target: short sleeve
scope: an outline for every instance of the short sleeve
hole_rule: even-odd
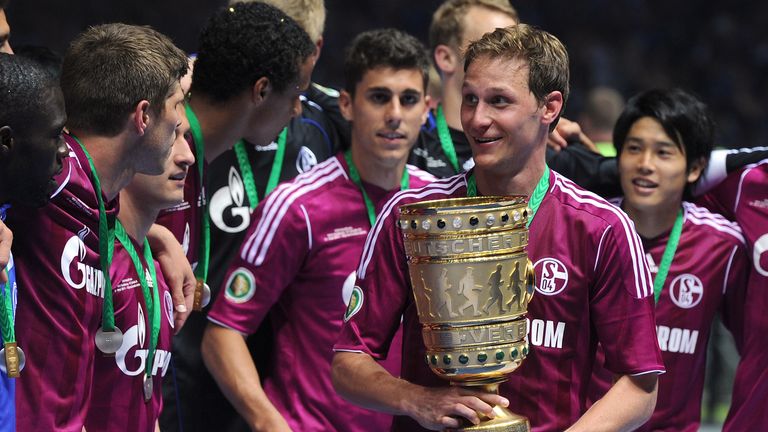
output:
[[[216,300],[208,316],[209,320],[245,334],[250,334],[256,331],[263,318],[280,297],[299,271],[309,250],[308,230],[305,217],[296,204],[282,207],[279,201],[280,193],[275,193],[258,205],[256,209],[244,241],[228,268]]]
[[[334,351],[345,351],[364,352],[379,360],[386,357],[391,341],[399,326],[403,312],[412,300],[407,263],[401,234],[397,228],[397,210],[393,210],[385,217],[379,218],[367,238],[358,270],[358,277],[353,294],[353,300],[345,313],[343,326],[338,341],[334,347]]]
[[[656,336],[652,283],[640,239],[631,227],[612,225],[604,232],[600,247],[600,253],[596,267],[596,282],[591,291],[590,310],[599,341],[605,352],[606,368],[617,374],[634,375],[652,372],[663,372],[664,368]]]

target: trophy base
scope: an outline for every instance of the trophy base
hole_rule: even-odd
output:
[[[463,432],[530,432],[530,424],[526,417],[513,413],[507,409],[500,406],[495,406],[493,410],[495,415],[494,419],[487,419],[476,425],[471,425],[456,429],[452,429],[452,431]]]

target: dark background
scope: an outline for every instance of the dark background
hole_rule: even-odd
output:
[[[763,100],[768,88],[768,3],[736,1],[682,1],[600,0],[558,1],[549,0],[518,0],[513,2],[523,21],[540,26],[558,36],[570,50],[572,73],[572,96],[565,113],[575,119],[587,90],[594,85],[611,85],[627,96],[646,88],[679,86],[698,94],[715,112],[719,128],[718,143],[729,148],[768,144],[768,125],[765,121],[766,105]],[[206,17],[227,1],[139,0],[128,1],[80,0],[12,0],[7,12],[12,28],[12,45],[39,44],[63,53],[69,40],[88,25],[117,21],[136,24],[148,24],[171,36],[178,45],[189,52],[194,52],[198,32]],[[432,12],[442,0],[402,0],[376,1],[326,0],[328,15],[325,32],[326,44],[313,78],[317,82],[338,86],[341,82],[342,50],[348,40],[360,31],[378,27],[391,26],[410,32],[425,42]]]

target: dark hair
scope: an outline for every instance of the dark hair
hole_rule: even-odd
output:
[[[27,58],[36,62],[45,68],[51,76],[58,80],[61,72],[62,57],[57,53],[51,49],[45,46],[31,45],[14,45],[14,55],[21,56]]]
[[[390,67],[394,69],[417,69],[422,73],[424,90],[427,86],[429,73],[429,59],[424,45],[414,37],[396,29],[389,28],[364,32],[356,36],[347,48],[345,54],[344,68],[345,82],[345,88],[350,94],[354,94],[355,86],[360,82],[367,71],[379,67]]]
[[[11,0],[0,0],[0,10],[5,9],[6,9],[10,1]]]
[[[225,102],[249,88],[261,77],[266,77],[275,91],[279,93],[298,82],[300,66],[315,50],[315,46],[305,31],[292,19],[275,7],[260,2],[235,4],[220,10],[208,20],[201,33],[191,89],[192,94],[201,93],[214,102]]]
[[[663,90],[659,89],[652,89],[638,94],[629,99],[625,108],[615,125],[613,135],[613,142],[620,156],[627,135],[633,124],[642,117],[650,117],[658,121],[666,133],[676,145],[685,154],[687,171],[692,167],[693,162],[703,159],[705,164],[714,145],[714,122],[706,105],[694,96],[680,89]]]
[[[44,67],[33,61],[23,57],[8,54],[0,53],[0,126],[11,126],[14,130],[23,131],[26,126],[31,123],[31,119],[48,109],[46,104],[49,99],[47,95],[56,89],[56,82],[47,72]]]
[[[61,75],[61,84],[68,115],[68,126],[73,130],[85,130],[99,135],[114,136],[122,132],[126,117],[141,100],[149,100],[151,112],[159,113],[163,110],[164,102],[188,68],[186,55],[167,37],[149,27],[114,23],[91,27],[76,37],[70,45],[63,60]]]

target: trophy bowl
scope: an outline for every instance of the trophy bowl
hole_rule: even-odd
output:
[[[526,252],[528,241],[527,219],[530,212],[524,196],[506,197],[473,197],[419,202],[400,207],[399,226],[403,235],[411,283],[426,349],[425,360],[433,372],[453,385],[478,388],[497,393],[499,384],[523,362],[529,351],[525,314],[534,291],[534,271]],[[528,419],[496,405],[494,419],[483,418],[480,424],[463,427],[460,431],[529,432],[530,427]]]

